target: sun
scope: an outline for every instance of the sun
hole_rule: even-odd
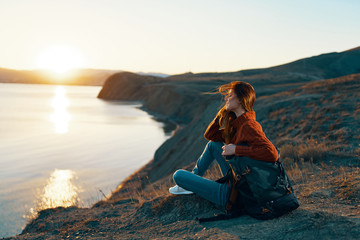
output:
[[[74,48],[66,46],[53,46],[43,50],[38,56],[36,64],[38,68],[45,70],[50,70],[57,74],[64,74],[73,69],[78,68],[84,67],[84,60],[80,52],[79,52]]]

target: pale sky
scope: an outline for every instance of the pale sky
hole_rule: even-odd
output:
[[[123,70],[137,72],[159,72],[171,74],[189,72],[213,72],[236,71],[244,69],[268,67],[328,52],[341,51],[360,46],[360,1],[355,0],[196,0],[62,0],[0,0],[0,68],[31,69],[48,67],[47,62],[54,64],[65,65],[64,61],[71,67]]]

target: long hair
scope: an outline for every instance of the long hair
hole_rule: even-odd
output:
[[[241,105],[246,112],[253,111],[253,107],[255,102],[256,95],[253,87],[248,83],[240,81],[236,81],[220,86],[217,90],[217,92],[223,95],[227,96],[230,90],[233,90],[239,100]],[[226,106],[225,104],[221,109],[218,114],[219,118],[219,123],[222,129],[224,129],[224,134],[225,144],[229,144],[231,140],[235,133],[232,123],[236,118],[236,114],[234,112],[226,110]]]

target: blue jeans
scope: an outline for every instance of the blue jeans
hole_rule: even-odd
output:
[[[227,186],[227,183],[222,184],[206,179],[202,177],[205,172],[213,161],[215,159],[219,165],[223,176],[227,173],[230,167],[222,154],[222,146],[225,145],[221,142],[215,142],[209,141],[206,146],[203,153],[198,160],[195,167],[192,172],[184,170],[178,170],[174,173],[173,178],[176,184],[181,187],[187,190],[191,191],[200,196],[212,202],[221,206],[225,206],[229,195],[231,190],[231,186]]]

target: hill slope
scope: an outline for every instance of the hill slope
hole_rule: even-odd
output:
[[[345,51],[329,53],[302,59],[296,61],[281,65],[267,68],[243,70],[234,72],[220,73],[203,73],[195,74],[189,73],[169,77],[172,79],[189,79],[193,80],[198,79],[198,80],[202,79],[206,80],[211,79],[216,79],[239,80],[247,81],[253,84],[260,84],[263,82],[280,84],[285,82],[290,83],[302,83],[315,80],[339,77],[360,72],[360,47]]]
[[[202,125],[201,118],[193,120],[179,131],[156,152],[161,157],[163,153],[167,153],[166,149],[160,150],[166,146],[173,151],[168,154],[168,162],[164,161],[160,164],[153,162],[141,169],[126,181],[107,199],[96,204],[90,208],[61,208],[45,210],[25,228],[22,234],[11,239],[55,239],[59,238],[102,239],[151,239],[156,238],[169,239],[264,239],[268,238],[291,239],[358,239],[360,232],[360,170],[359,130],[360,106],[359,98],[360,86],[360,73],[343,77],[310,83],[299,88],[261,97],[256,102],[257,116],[270,139],[277,140],[288,173],[293,181],[295,191],[301,204],[299,209],[283,217],[267,221],[261,221],[245,216],[225,221],[199,224],[194,217],[210,216],[221,211],[217,207],[196,195],[182,196],[170,196],[166,189],[171,185],[171,174],[165,168],[182,167],[188,159],[181,157],[176,161],[172,158],[173,154],[179,157],[177,150],[184,155],[192,153],[194,159],[196,153],[184,151],[183,146],[191,146],[194,136]],[[151,185],[145,176],[157,172],[157,181]],[[311,137],[316,138],[317,142],[305,140]],[[346,133],[343,128],[347,128],[354,134]],[[216,178],[216,173],[207,177]],[[220,99],[213,99],[216,104]]]
[[[130,73],[119,73],[111,76],[105,83],[98,97],[104,99],[139,100],[144,102],[144,108],[149,111],[166,117],[171,120],[187,126],[179,129],[174,137],[165,142],[156,152],[151,166],[157,166],[147,175],[151,181],[155,181],[179,168],[196,161],[206,143],[203,134],[207,126],[218,110],[221,103],[219,96],[204,94],[215,89],[219,85],[227,83],[235,79],[227,73],[183,75],[174,76],[167,78],[145,77]],[[326,54],[267,69],[261,69],[262,73],[248,74],[244,76],[243,72],[236,75],[241,80],[248,80],[254,87],[259,100],[264,96],[268,96],[301,86],[306,82],[314,81],[322,76],[341,75],[347,72],[351,73],[360,70],[360,48],[340,53]],[[265,104],[254,104],[260,123],[268,117],[263,114],[277,110],[277,105],[271,105],[273,100],[269,101]],[[302,125],[308,133],[312,128],[308,129],[312,124],[309,119],[308,123]],[[299,78],[299,73],[303,74],[308,69],[312,69],[305,78]],[[308,67],[303,70],[300,66],[303,61],[309,62]],[[352,65],[341,72],[335,69],[342,67],[347,64]],[[296,126],[294,121],[288,122],[292,127]],[[273,133],[270,139],[279,139]],[[314,101],[325,101],[325,98],[311,100]],[[293,94],[284,92],[285,98]],[[358,57],[359,59],[356,63],[351,62]],[[295,136],[293,131],[288,137]],[[265,120],[265,130],[268,127]],[[332,90],[328,94],[335,94]],[[281,78],[277,73],[281,72]],[[259,78],[260,74],[264,79]],[[313,88],[309,85],[308,89]]]

